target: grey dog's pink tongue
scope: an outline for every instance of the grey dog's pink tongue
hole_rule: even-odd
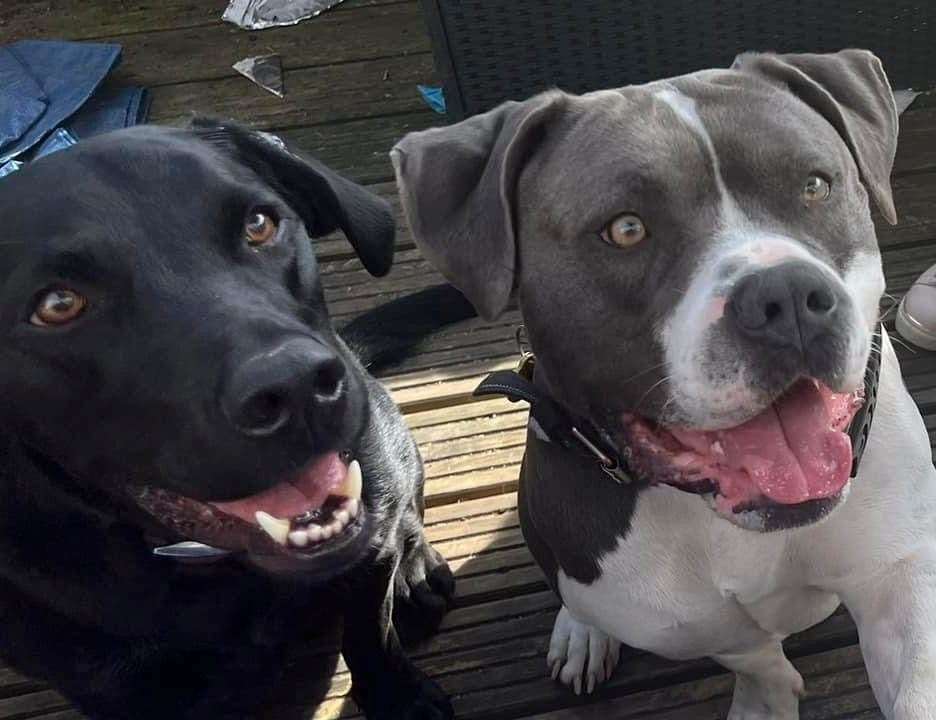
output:
[[[760,495],[780,504],[795,504],[831,496],[841,491],[849,479],[852,457],[851,441],[844,429],[857,408],[854,395],[834,393],[813,381],[801,381],[772,405],[755,417],[736,427],[717,431],[669,430],[678,441],[703,457],[704,471],[718,480],[720,494],[728,507],[736,507]]]

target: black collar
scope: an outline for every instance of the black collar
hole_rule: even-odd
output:
[[[523,352],[517,371],[496,371],[484,379],[474,392],[475,396],[502,395],[512,402],[525,401],[530,404],[531,423],[535,431],[542,433],[545,439],[597,462],[605,473],[620,484],[630,484],[639,479],[630,471],[626,458],[607,431],[585,418],[577,418],[533,383],[535,356],[530,352]],[[882,333],[879,324],[872,337],[872,346],[865,374],[864,401],[851,422],[848,431],[852,446],[853,463],[850,476],[854,478],[857,474],[861,458],[866,447],[875,408],[880,374]]]

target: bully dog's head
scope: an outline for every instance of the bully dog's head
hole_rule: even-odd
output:
[[[743,526],[763,530],[815,521],[844,498],[852,463],[847,427],[858,408],[884,281],[869,206],[869,194],[888,221],[896,222],[889,180],[896,145],[898,113],[879,60],[865,50],[828,55],[742,54],[730,69],[706,71],[655,83],[575,96],[553,91],[520,103],[513,102],[454,126],[409,135],[392,152],[408,219],[423,250],[489,319],[501,314],[515,292],[537,360],[537,379],[566,407],[613,432],[644,479],[704,493],[717,513]]]
[[[363,372],[336,335],[326,310],[311,238],[342,229],[371,273],[386,274],[392,260],[394,224],[387,204],[316,162],[294,156],[272,137],[203,120],[190,129],[135,128],[94,139],[35,162],[0,182],[0,442],[0,452],[23,458],[62,488],[125,514],[161,540],[194,540],[242,553],[271,571],[324,579],[362,557],[372,539],[369,506],[376,491],[363,481],[355,454],[370,412]]]

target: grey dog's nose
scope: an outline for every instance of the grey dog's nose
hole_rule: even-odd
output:
[[[761,343],[778,347],[793,347],[803,350],[814,340],[829,331],[836,320],[836,311],[840,304],[831,279],[820,269],[808,263],[798,261],[785,263],[749,274],[737,283],[729,298],[727,314],[742,335]]]
[[[343,362],[331,348],[311,338],[294,338],[268,351],[250,358],[234,371],[223,398],[224,410],[239,432],[254,437],[266,437],[284,430],[310,413],[327,414],[335,409],[344,398],[346,368]]]

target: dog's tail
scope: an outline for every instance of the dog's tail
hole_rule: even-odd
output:
[[[403,359],[425,338],[446,326],[476,316],[476,311],[464,296],[452,285],[445,284],[431,287],[386,303],[356,318],[339,330],[341,336],[367,369],[373,372]]]

